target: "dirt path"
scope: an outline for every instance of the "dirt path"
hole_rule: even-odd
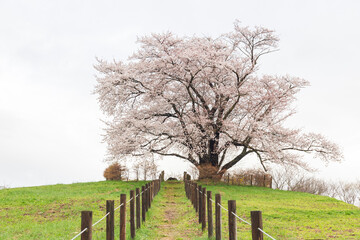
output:
[[[193,239],[202,235],[202,233],[198,224],[196,215],[194,210],[189,200],[186,198],[182,183],[176,182],[166,182],[160,191],[163,191],[163,196],[159,202],[161,206],[163,206],[160,212],[161,216],[159,219],[158,231],[161,238],[160,239],[164,240]]]

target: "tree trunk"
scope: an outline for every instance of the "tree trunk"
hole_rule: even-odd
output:
[[[210,163],[204,163],[197,166],[197,167],[199,171],[199,180],[205,180],[220,181],[224,173],[225,172],[219,172],[219,168],[218,166],[214,166]]]

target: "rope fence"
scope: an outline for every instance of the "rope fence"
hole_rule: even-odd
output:
[[[140,228],[142,222],[143,224],[146,220],[146,212],[150,209],[152,200],[157,194],[160,190],[161,186],[161,182],[163,173],[161,174],[158,180],[154,180],[141,187],[141,193],[139,188],[136,188],[136,190],[130,190],[130,199],[126,202],[126,194],[120,194],[120,205],[114,209],[114,200],[106,200],[106,214],[96,222],[92,225],[92,211],[81,211],[81,231],[70,240],[73,240],[81,236],[81,240],[92,240],[92,228],[106,218],[106,240],[114,240],[114,212],[120,208],[120,240],[126,240],[126,205],[130,204],[130,225],[131,239],[135,238],[135,229]]]
[[[216,240],[220,240],[222,235],[221,226],[222,226],[221,209],[225,210],[228,214],[229,239],[233,240],[237,239],[237,232],[236,219],[241,220],[239,221],[247,224],[247,225],[251,226],[252,240],[263,240],[263,235],[265,235],[271,239],[276,240],[274,237],[267,233],[263,230],[262,217],[262,211],[251,211],[251,223],[238,216],[236,213],[236,200],[228,200],[228,208],[224,207],[221,203],[221,195],[216,193],[215,198],[215,202],[212,198],[212,191],[206,191],[206,188],[199,185],[193,181],[192,182],[190,177],[185,171],[184,176],[184,180],[186,196],[191,202],[199,216],[199,222],[202,226],[202,230],[204,231],[206,227],[206,221],[208,226],[208,237],[212,238],[214,233],[213,226],[213,212],[212,214],[213,203],[215,206],[215,226]],[[207,205],[207,222],[206,219],[206,206]],[[205,198],[207,198],[207,204],[206,203]]]

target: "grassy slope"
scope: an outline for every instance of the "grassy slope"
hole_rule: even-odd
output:
[[[120,193],[128,194],[130,189],[143,186],[145,182],[96,182],[94,183],[79,183],[68,185],[57,185],[26,188],[6,189],[0,191],[0,239],[70,239],[79,232],[80,220],[80,210],[92,210],[94,223],[105,214],[105,199],[115,199],[115,206],[119,205],[119,197]],[[223,206],[227,206],[227,200],[232,199],[237,200],[237,214],[249,221],[250,210],[263,210],[264,230],[278,239],[327,239],[331,238],[344,239],[360,239],[360,209],[353,206],[331,198],[302,193],[281,191],[263,188],[253,187],[228,186],[223,184],[213,185],[203,184],[214,193],[221,193]],[[182,218],[173,220],[175,224],[180,225],[179,229],[190,229],[188,236],[194,239],[206,239],[206,233],[199,237],[200,225],[188,223],[189,219],[196,218],[195,211],[191,209],[189,201],[185,198],[183,188],[177,187],[171,190],[170,195],[164,189],[170,185],[166,183],[160,193],[154,200],[152,207],[148,213],[148,220],[137,233],[137,239],[158,239],[162,233],[160,226],[164,224],[164,217],[167,212],[164,208],[171,194],[177,197],[172,200],[178,202],[177,208],[184,206],[180,210],[185,212]],[[94,239],[105,239],[105,221],[101,221],[94,229]],[[243,239],[250,239],[250,228],[245,224],[238,222],[238,235]],[[226,230],[227,226],[227,213],[223,211],[223,238],[227,238]],[[118,212],[115,216],[118,225]],[[118,228],[115,233],[118,239]]]
[[[120,204],[119,197],[121,193],[129,194],[129,191],[142,186],[145,182],[94,182],[92,183],[78,183],[67,185],[55,185],[24,188],[6,189],[0,191],[0,239],[70,239],[78,233],[80,228],[80,212],[83,210],[93,210],[93,223],[104,216],[106,205],[106,200],[115,200],[115,208]],[[104,239],[105,220],[94,227],[93,235],[94,239]],[[118,214],[116,219],[118,224],[119,219]],[[117,236],[120,234],[116,231]],[[127,199],[130,199],[128,194]]]
[[[227,200],[236,200],[237,206],[237,212],[239,216],[250,222],[250,211],[258,210],[263,212],[263,227],[265,231],[277,239],[329,239],[333,238],[340,239],[360,239],[360,209],[354,206],[332,198],[297,192],[290,192],[257,187],[228,186],[224,184],[210,186],[205,184],[203,185],[214,194],[219,192],[222,196],[222,205],[227,207]],[[243,239],[251,239],[250,232],[250,227],[246,224],[238,222],[238,235]],[[223,212],[223,223],[227,226],[227,213]]]

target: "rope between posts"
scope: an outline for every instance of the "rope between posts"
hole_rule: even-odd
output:
[[[117,207],[114,209],[114,211],[121,207],[123,204],[124,203],[121,204]]]
[[[110,214],[110,212],[108,212],[108,213],[92,225],[93,228],[96,225]],[[84,229],[79,233],[70,240],[72,240],[76,239],[78,237],[87,230],[89,229],[87,228]],[[139,196],[139,195],[143,193],[149,189],[149,187],[147,188],[145,188],[145,190],[135,196],[135,198]],[[124,203],[121,204],[117,207],[114,209],[114,211],[121,207],[123,204]],[[131,198],[125,203],[129,203],[129,202],[134,199],[132,198]]]
[[[96,225],[102,220],[110,214],[110,212],[108,212],[108,213],[95,223],[92,225],[94,227]]]
[[[117,207],[114,209],[114,211],[121,207],[123,204],[124,203],[121,204]],[[145,189],[145,190],[140,193],[141,194],[145,192],[148,188]],[[132,200],[131,198],[127,203]],[[136,195],[136,198],[138,195],[140,194]]]
[[[132,199],[133,201],[133,198],[131,198],[125,203],[129,203]]]
[[[233,215],[243,222],[251,226],[251,224],[245,220],[241,218],[233,212],[231,212]],[[270,235],[260,228],[257,229],[260,231],[270,238],[274,240],[277,240],[274,238]],[[226,211],[229,212],[229,210],[224,207],[219,203],[217,204]],[[209,200],[213,203],[215,203],[215,201],[213,201],[210,197]],[[196,187],[197,190],[201,193],[202,193],[200,189],[199,191],[199,188]],[[190,185],[192,185],[191,183]],[[205,193],[204,194],[205,196]]]
[[[225,210],[227,211],[229,210],[225,208],[220,204],[218,203],[219,206]]]
[[[87,228],[86,228],[83,230],[74,237],[70,240],[74,240],[75,239],[87,230]]]
[[[269,237],[274,240],[277,240],[271,236],[261,229],[259,228],[257,229]]]
[[[241,218],[233,212],[231,212],[233,215],[245,223],[246,223],[251,226],[251,224],[245,220]]]

